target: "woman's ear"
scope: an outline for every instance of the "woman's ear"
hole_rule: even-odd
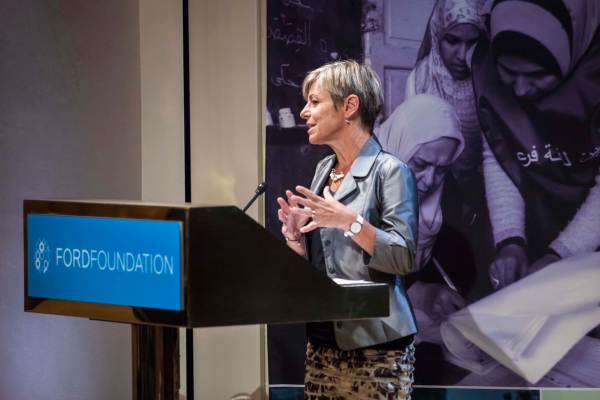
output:
[[[357,95],[351,94],[345,98],[344,103],[344,113],[346,119],[353,119],[359,115],[360,100]]]

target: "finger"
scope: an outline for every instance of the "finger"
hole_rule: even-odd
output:
[[[297,205],[298,204],[311,208],[315,208],[315,203],[311,200],[310,199],[295,195],[293,195],[291,199],[293,199],[291,201]]]
[[[509,269],[511,268],[509,264],[504,260],[501,261],[497,263],[497,278],[499,282],[498,288],[501,288],[505,286],[508,279],[509,274],[510,276]]]
[[[317,223],[315,221],[311,221],[310,223],[300,228],[300,232],[303,233],[307,233],[319,227]]]
[[[297,223],[298,229],[306,224],[312,217],[312,213],[310,209],[306,208],[307,209],[306,213],[308,214],[301,214],[297,219]]]
[[[452,304],[454,311],[464,308],[467,304],[466,300],[461,296],[456,293],[451,293],[450,296],[450,303]]]
[[[490,273],[489,271],[490,280],[492,287],[496,289],[500,286],[500,281],[498,277],[499,273],[498,272],[498,265],[495,261],[490,267]]]
[[[501,269],[502,273],[500,279],[500,287],[504,287],[508,285],[516,280],[516,272],[517,268],[514,259],[510,259],[506,261]]]
[[[308,207],[301,208],[299,207],[291,207],[290,210],[290,212],[296,215],[301,215],[307,217],[311,217],[313,214],[312,209]]]
[[[333,199],[333,196],[331,192],[329,187],[327,185],[324,189],[324,196],[325,200],[329,200]]]
[[[444,291],[440,294],[436,300],[436,304],[440,306],[444,315],[449,315],[457,310],[455,303],[455,298],[456,294],[448,289],[444,289]]]
[[[281,209],[286,213],[288,212],[289,206],[288,202],[284,199],[282,197],[278,197],[276,200]]]
[[[500,261],[496,264],[497,268],[496,277],[498,281],[498,283],[496,287],[498,289],[504,287],[506,284],[508,273],[507,269],[508,271],[509,266],[504,262],[500,262]]]
[[[286,190],[285,194],[286,194],[287,199],[290,206],[297,206],[297,202],[294,202],[292,198],[293,196],[293,192],[290,190]]]
[[[283,207],[288,206],[288,202],[282,197],[277,197],[276,200],[278,204],[279,205]]]
[[[447,299],[450,301],[445,302],[441,304],[442,308],[442,311],[445,316],[448,316],[458,310],[458,309],[455,304],[451,301],[451,299]]]
[[[518,270],[519,276],[520,278],[526,276],[528,272],[528,263],[526,262],[520,262],[518,265]]]
[[[279,221],[285,224],[287,221],[287,216],[280,208],[278,211],[278,217]]]
[[[296,186],[296,191],[300,193],[309,199],[313,201],[318,201],[322,199],[322,198],[310,190],[304,187],[299,185],[300,186]]]

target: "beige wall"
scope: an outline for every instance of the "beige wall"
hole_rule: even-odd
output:
[[[178,0],[140,0],[139,6],[140,24],[141,123],[142,133],[142,200],[148,201],[182,203],[185,201],[184,110],[183,77],[183,47],[182,2]],[[186,394],[186,374],[185,329],[180,329],[180,393]]]
[[[262,73],[260,50],[261,36],[260,32],[261,2],[257,0],[190,0],[190,55],[192,198],[193,203],[242,205],[247,201],[262,177],[262,122],[260,117],[263,103],[261,79]],[[260,398],[264,375],[263,330],[259,325],[195,330],[195,390],[198,398],[217,399],[228,399],[239,393],[254,394],[253,398]],[[254,205],[249,213],[257,219],[259,206]]]
[[[258,183],[262,168],[259,162],[262,151],[262,144],[259,139],[262,128],[259,121],[261,107],[259,55],[259,0],[191,0],[190,5],[190,69],[192,153],[193,202],[243,205]]]
[[[22,201],[26,198],[98,198],[139,199],[141,194],[140,94],[138,0],[81,1],[77,0],[44,1],[30,0],[0,0],[0,55],[0,220],[0,399],[131,399],[131,345],[129,326],[84,319],[28,313],[23,312],[23,247]]]
[[[258,0],[191,0],[189,4],[190,40],[190,75],[192,198],[193,203],[243,205],[249,198],[262,176],[262,122],[260,118],[263,101],[259,52],[261,37],[259,30],[260,9]],[[181,1],[140,0],[140,31],[142,143],[142,191],[144,200],[184,201],[183,148],[183,108],[181,20]],[[238,327],[199,329],[194,330],[195,396],[204,399],[227,399],[244,393],[263,399],[265,370],[264,363],[264,330],[259,326]],[[181,394],[185,394],[185,355],[184,340],[181,334],[182,364]],[[257,219],[260,206],[256,205],[249,212]]]
[[[183,83],[182,4],[181,0],[140,0],[140,53],[141,97],[142,159],[142,198],[148,201],[185,202],[184,139]]]
[[[181,1],[154,0],[86,2],[67,0],[49,3],[33,1],[15,2],[0,0],[0,14],[7,18],[0,28],[0,51],[6,56],[0,66],[1,93],[0,152],[2,239],[0,250],[0,358],[4,363],[0,377],[0,398],[46,399],[49,392],[57,399],[126,399],[131,397],[130,330],[128,326],[70,318],[22,313],[21,203],[23,198],[65,197],[78,198],[117,198],[177,202],[184,201],[183,140],[183,102]],[[190,5],[191,48],[192,168],[193,202],[243,205],[262,176],[261,69],[259,65],[259,0],[245,1],[191,0]],[[195,330],[195,382],[197,398],[226,399],[240,393],[252,393],[259,399],[264,375],[264,331],[258,326]],[[256,206],[250,211],[255,218],[259,215]]]

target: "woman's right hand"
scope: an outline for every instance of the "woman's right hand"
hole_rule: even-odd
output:
[[[446,320],[450,314],[462,309],[468,305],[466,299],[456,292],[445,286],[437,283],[434,292],[435,296],[433,302],[433,319],[436,321],[441,322]]]
[[[518,244],[509,244],[500,249],[490,267],[489,272],[491,282],[494,289],[498,290],[514,282],[522,277],[526,274],[528,264],[526,252],[524,247]]]
[[[299,230],[307,223],[310,218],[306,213],[299,211],[297,202],[292,200],[293,193],[289,190],[285,190],[286,198],[280,197],[277,198],[277,202],[280,208],[278,210],[278,218],[282,223],[281,232],[288,241],[295,241],[300,239],[302,234]]]

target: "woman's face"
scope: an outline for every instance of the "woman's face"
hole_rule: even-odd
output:
[[[344,125],[344,116],[343,107],[336,108],[329,92],[324,88],[318,79],[310,88],[307,98],[307,102],[300,114],[300,117],[305,120],[308,127],[309,142],[312,144],[331,144],[338,136],[338,134]]]
[[[470,75],[470,70],[466,61],[466,56],[469,49],[476,44],[480,36],[479,31],[473,24],[462,23],[455,26],[447,31],[442,37],[439,44],[439,49],[440,55],[445,66],[453,78],[459,80],[467,79]]]
[[[421,145],[407,163],[415,175],[418,195],[420,200],[424,199],[434,192],[441,184],[453,160],[453,157],[457,149],[459,144],[458,140],[444,137]]]
[[[496,65],[500,79],[507,85],[511,87],[516,97],[527,102],[533,102],[541,98],[556,88],[560,82],[559,77],[549,72],[546,68],[526,59],[508,54],[497,56]]]

